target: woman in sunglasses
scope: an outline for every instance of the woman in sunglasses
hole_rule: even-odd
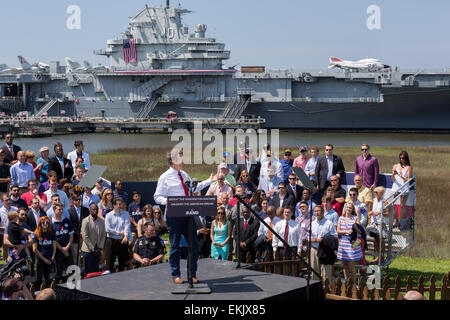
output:
[[[55,235],[52,229],[51,223],[49,218],[45,216],[40,218],[39,223],[34,233],[33,240],[33,251],[36,256],[36,288],[40,288],[42,281],[43,276],[45,280],[45,285],[47,288],[50,284],[50,273],[51,269],[55,264],[56,244]]]
[[[231,228],[226,218],[226,212],[224,207],[220,206],[217,210],[217,215],[215,219],[211,225],[211,233],[210,235],[212,243],[211,246],[211,258],[215,259],[219,259],[219,255],[221,258],[221,260],[227,260],[229,252],[229,241],[231,237]]]
[[[152,221],[155,227],[157,235],[162,237],[164,234],[168,233],[168,227],[166,222],[164,218],[160,207],[158,206],[153,206],[153,211],[151,215]]]
[[[398,220],[404,218],[405,206],[408,198],[409,190],[409,186],[402,187],[407,181],[411,179],[412,175],[412,168],[410,162],[408,153],[405,151],[401,151],[399,155],[399,163],[395,164],[392,170],[392,182],[393,180],[392,192],[401,192],[406,191],[400,198],[400,208],[396,207],[397,216],[394,220],[394,227],[396,227],[398,223]]]

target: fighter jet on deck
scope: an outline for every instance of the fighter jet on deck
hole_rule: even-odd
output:
[[[374,72],[378,71],[382,71],[386,69],[391,69],[390,66],[382,63],[377,59],[373,59],[369,58],[356,61],[352,61],[344,60],[334,57],[330,57],[330,64],[328,68],[340,68],[345,70],[356,71],[360,72],[361,71]]]

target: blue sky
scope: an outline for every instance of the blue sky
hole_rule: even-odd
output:
[[[405,69],[442,69],[450,67],[450,43],[448,35],[450,28],[450,1],[442,0],[427,1],[385,0],[350,0],[342,1],[320,0],[315,1],[281,0],[172,0],[171,5],[191,9],[194,13],[185,16],[184,22],[193,30],[194,24],[203,23],[208,25],[207,35],[226,43],[226,48],[231,51],[231,58],[225,65],[263,65],[271,69],[326,69],[331,55],[352,60],[369,57],[378,58],[385,63]],[[78,61],[88,60],[93,63],[108,64],[107,58],[93,55],[93,49],[105,49],[107,40],[117,37],[126,29],[129,17],[135,14],[147,4],[153,6],[165,5],[165,0],[150,0],[144,1],[70,0],[11,1],[0,0],[0,27],[2,31],[2,40],[0,44],[0,63],[18,66],[17,55],[23,55],[29,62],[63,60],[67,55]],[[69,16],[66,12],[69,5],[78,5],[81,9],[81,30],[68,30],[65,24]],[[366,25],[368,17],[366,11],[369,5],[378,5],[381,10],[381,30],[369,30]]]

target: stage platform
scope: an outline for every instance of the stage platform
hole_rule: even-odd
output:
[[[100,299],[129,300],[181,300],[199,301],[218,300],[276,300],[287,299],[306,300],[306,291],[307,283],[306,279],[279,275],[250,270],[247,265],[241,264],[241,269],[236,269],[236,262],[222,261],[211,259],[200,259],[198,263],[198,278],[201,283],[207,283],[212,292],[208,294],[172,294],[175,287],[172,281],[168,263],[107,275],[80,281],[80,290],[69,290],[64,283],[56,288],[57,297],[61,300],[96,300]],[[323,288],[320,281],[310,281],[310,300],[324,300]],[[181,260],[182,279],[187,281],[186,270],[187,260]]]

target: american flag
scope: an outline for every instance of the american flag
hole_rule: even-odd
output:
[[[137,63],[137,56],[136,39],[132,38],[134,39],[123,39],[123,43],[124,57],[125,63]]]

